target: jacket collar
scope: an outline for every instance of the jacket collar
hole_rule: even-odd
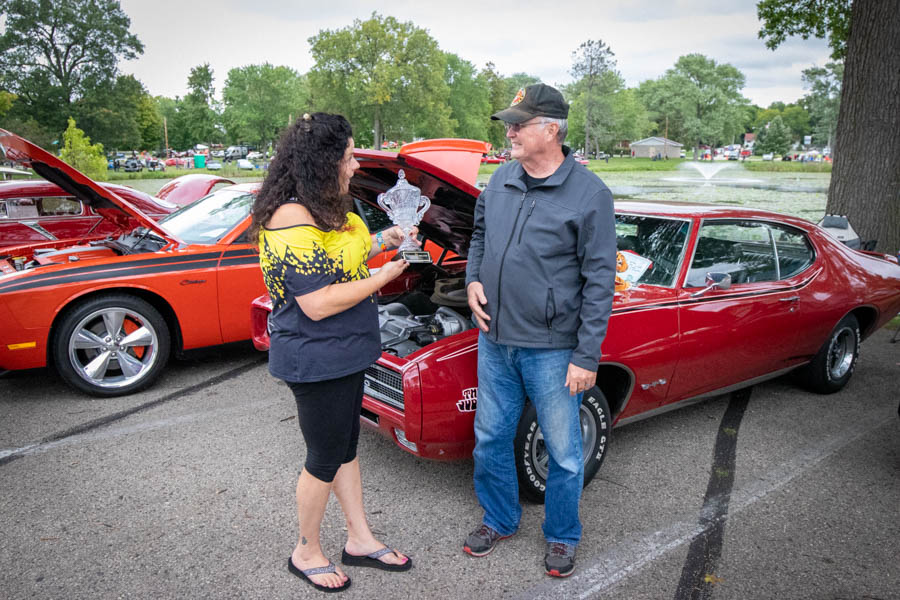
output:
[[[564,160],[553,174],[543,183],[539,187],[556,187],[562,184],[566,179],[576,164],[571,149],[567,146],[563,144],[562,149],[564,156]],[[514,187],[524,192],[527,191],[523,179],[525,172],[521,164],[517,160],[511,167],[510,175],[503,185]]]

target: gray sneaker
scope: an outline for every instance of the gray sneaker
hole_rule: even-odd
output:
[[[511,537],[512,534],[504,536],[487,525],[482,524],[479,528],[469,534],[464,543],[463,551],[473,556],[480,557],[489,554],[494,548],[497,541]]]
[[[567,577],[573,573],[575,569],[575,546],[557,542],[549,542],[547,545],[547,550],[544,558],[546,573],[551,576],[558,577]]]

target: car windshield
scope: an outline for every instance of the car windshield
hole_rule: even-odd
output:
[[[231,190],[227,188],[217,191],[195,202],[160,220],[163,227],[173,235],[187,243],[196,244],[208,244],[215,243],[245,219],[251,210],[255,195],[245,190]]]
[[[642,284],[672,287],[682,259],[690,225],[689,221],[636,215],[616,214],[616,227],[617,249],[622,253],[629,268],[627,275],[633,278],[632,284]]]

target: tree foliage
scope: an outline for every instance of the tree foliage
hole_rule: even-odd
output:
[[[607,44],[599,40],[586,40],[572,54],[573,64],[570,72],[576,81],[572,90],[577,96],[577,101],[583,109],[583,146],[588,153],[592,150],[591,142],[592,134],[602,138],[607,138],[611,128],[610,123],[611,112],[609,104],[609,97],[625,85],[615,72],[614,54]],[[608,142],[608,139],[600,139],[600,143]]]
[[[251,65],[230,70],[223,88],[223,122],[229,139],[236,142],[245,141],[252,142],[262,149],[277,139],[281,132],[291,121],[308,108],[309,94],[305,78],[289,67],[265,64]]]
[[[727,63],[720,64],[700,54],[691,54],[680,57],[674,66],[656,81],[644,81],[639,88],[639,94],[657,125],[657,133],[664,134],[665,120],[668,119],[669,138],[687,144],[695,145],[695,155],[700,144],[719,145],[732,142],[745,131],[746,109],[749,101],[740,94],[746,78],[739,70]]]
[[[191,69],[188,79],[189,92],[179,106],[180,125],[185,129],[192,144],[202,142],[222,142],[225,137],[220,125],[218,106],[215,99],[214,76],[213,70],[207,62]]]
[[[0,85],[19,96],[22,112],[48,128],[60,131],[64,128],[72,103],[85,95],[93,87],[115,79],[118,60],[136,58],[144,49],[136,36],[129,31],[130,19],[115,0],[5,0],[2,5],[6,20],[5,30],[0,37]]]
[[[344,114],[353,124],[356,137],[360,143],[380,146],[384,135],[397,139],[409,140],[415,137],[439,137],[451,134],[450,108],[448,104],[450,90],[445,80],[446,56],[426,30],[416,27],[412,22],[401,22],[391,16],[383,17],[374,13],[367,21],[354,20],[353,25],[339,30],[323,30],[309,40],[315,64],[309,73],[310,89],[314,105],[318,108]]]
[[[850,34],[851,10],[852,0],[760,0],[757,5],[758,19],[764,23],[758,34],[759,39],[764,39],[767,47],[774,50],[784,42],[788,37],[797,35],[805,40],[811,37],[827,39],[832,51],[832,58],[836,60],[842,59],[846,53],[846,44]]]
[[[479,77],[473,64],[451,53],[446,53],[446,70],[445,79],[450,91],[448,100],[451,111],[450,116],[453,133],[458,137],[481,140],[488,140],[489,115],[491,115],[490,90],[484,79]]]
[[[840,107],[841,91],[844,69],[843,62],[828,62],[825,67],[812,67],[804,70],[802,77],[804,84],[809,87],[810,91],[803,99],[809,114],[814,143],[831,146],[834,141]]]
[[[784,155],[789,151],[791,144],[791,135],[789,130],[785,125],[781,116],[777,114],[767,125],[760,130],[756,147],[757,153],[772,153],[780,155]]]
[[[68,118],[68,126],[63,135],[64,143],[60,156],[63,161],[92,179],[100,179],[105,175],[107,168],[107,161],[104,156],[103,147],[100,143],[92,145],[90,138],[86,136],[82,130],[77,127],[74,118]]]

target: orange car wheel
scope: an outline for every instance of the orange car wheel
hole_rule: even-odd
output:
[[[169,357],[171,336],[165,321],[157,310],[146,301],[130,295],[117,294],[94,297],[74,305],[63,316],[53,338],[52,347],[55,367],[64,381],[73,387],[92,395],[106,397],[120,396],[138,391],[148,386],[159,376]]]

